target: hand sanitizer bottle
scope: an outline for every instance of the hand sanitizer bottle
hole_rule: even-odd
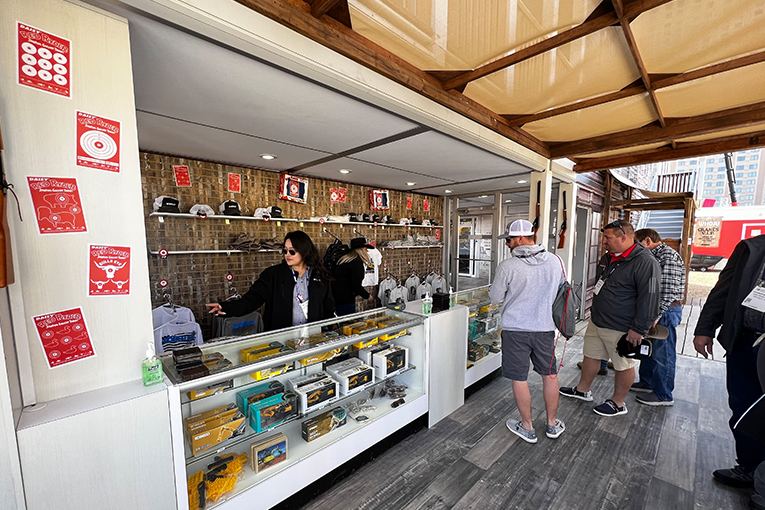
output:
[[[454,308],[456,304],[456,295],[453,290],[453,287],[450,286],[450,291],[449,289],[450,294],[449,301],[450,304],[450,308]]]
[[[430,293],[426,293],[426,294],[422,301],[422,313],[425,314],[430,314],[432,313],[432,309],[433,299],[429,294]]]
[[[162,362],[155,354],[153,343],[147,343],[148,347],[146,353],[146,358],[142,363],[142,370],[143,386],[150,386],[159,383],[163,381]]]

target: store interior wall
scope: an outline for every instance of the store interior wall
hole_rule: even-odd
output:
[[[390,210],[372,211],[369,205],[369,187],[308,177],[307,204],[301,204],[278,199],[279,173],[258,169],[143,152],[140,154],[147,244],[149,251],[226,250],[237,237],[244,234],[260,239],[275,239],[281,242],[285,234],[293,230],[303,230],[312,238],[322,256],[334,239],[324,228],[347,243],[354,237],[364,237],[377,243],[412,236],[441,236],[441,229],[410,228],[359,223],[354,225],[284,222],[275,219],[269,222],[166,217],[160,222],[158,217],[150,216],[154,201],[158,196],[167,195],[179,198],[181,210],[186,213],[196,203],[208,204],[217,211],[220,204],[229,199],[239,203],[243,216],[252,216],[258,207],[280,206],[284,217],[304,219],[322,215],[341,215],[349,212],[384,215],[389,214],[397,221],[404,217],[434,220],[440,225],[443,215],[443,199],[439,197],[389,190]],[[167,290],[175,304],[190,308],[201,327],[205,338],[209,338],[212,320],[204,303],[221,301],[234,294],[225,276],[230,272],[233,276],[232,285],[239,294],[244,294],[262,270],[283,260],[282,254],[275,252],[168,255],[164,260],[157,255],[149,255],[149,266],[152,308],[167,303],[164,295]],[[383,267],[379,269],[380,280],[389,274],[403,282],[413,271],[421,275],[441,268],[442,247],[382,250]],[[192,187],[177,187],[172,165],[188,165],[192,183]],[[227,185],[227,173],[241,174],[241,193],[229,193]],[[331,203],[330,188],[346,188],[346,203]],[[356,298],[358,309],[363,310],[373,305]],[[158,285],[163,278],[169,282],[164,290]],[[407,209],[407,198],[412,198],[412,210]],[[424,201],[428,201],[429,210],[424,212]]]

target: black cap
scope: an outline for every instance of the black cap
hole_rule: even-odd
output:
[[[362,222],[366,222],[371,223],[371,218],[369,214],[368,213],[364,213],[361,220]]]
[[[350,246],[351,250],[365,247],[371,249],[375,247],[367,242],[366,238],[362,237],[358,237],[360,238],[355,238],[350,240]]]
[[[239,204],[233,200],[224,201],[222,214],[230,216],[241,216],[241,212]]]
[[[269,209],[270,214],[271,218],[283,218],[282,214],[282,210],[280,207],[276,206],[271,206]]]
[[[411,219],[411,224],[414,225],[421,225],[421,221],[413,217]]]
[[[347,213],[349,217],[349,221],[352,222],[357,222],[359,221],[355,212],[351,212]]]
[[[374,222],[380,222],[381,220],[380,216],[377,214],[373,214],[371,217],[371,221]]]
[[[162,205],[158,208],[158,212],[180,213],[179,204],[179,200],[168,196],[162,196]]]

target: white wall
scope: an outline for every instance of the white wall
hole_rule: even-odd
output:
[[[14,184],[20,200],[24,222],[20,222],[13,202],[7,205],[17,282],[8,288],[12,296],[15,336],[22,353],[28,345],[36,401],[47,401],[140,378],[140,365],[147,343],[152,337],[146,245],[142,204],[128,28],[126,21],[83,4],[61,0],[3,0],[0,12],[0,108],[8,181]],[[16,84],[16,20],[72,41],[71,100]],[[88,233],[38,235],[27,180],[27,175],[77,177]],[[82,307],[97,356],[49,370],[31,316]],[[122,129],[121,172],[117,173],[75,166],[75,113],[76,109],[120,121]],[[88,247],[89,243],[132,247],[131,295],[123,297],[88,297]]]

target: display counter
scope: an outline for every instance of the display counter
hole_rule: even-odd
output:
[[[172,436],[176,470],[178,509],[201,508],[200,501],[206,501],[206,508],[267,508],[273,506],[344,463],[402,427],[428,412],[427,379],[428,345],[424,319],[416,314],[380,309],[292,328],[209,343],[198,348],[161,356],[169,392]]]
[[[488,294],[489,286],[485,286],[457,292],[455,298],[457,304],[462,305],[468,308],[467,356],[464,388],[468,387],[500,368],[502,363],[501,350],[501,316],[502,304],[493,304]]]

